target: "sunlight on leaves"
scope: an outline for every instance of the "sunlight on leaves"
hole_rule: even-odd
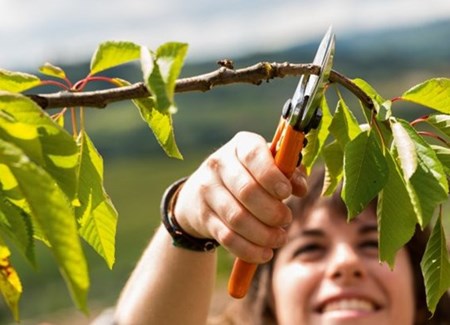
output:
[[[446,114],[450,114],[450,79],[444,78],[435,78],[426,81],[413,87],[407,91],[402,94],[401,99],[419,104],[430,108],[435,110]]]
[[[61,79],[66,79],[66,75],[63,69],[57,66],[55,66],[50,63],[47,62],[39,68],[39,71],[45,75]]]
[[[18,93],[25,91],[38,86],[42,83],[39,77],[29,74],[25,73],[8,71],[9,70],[0,69],[0,90],[13,92]]]
[[[145,99],[133,100],[133,103],[138,107],[141,114],[142,118],[146,121],[153,132],[158,142],[168,156],[179,159],[183,159],[183,157],[177,146],[175,139],[171,114],[168,112],[161,112],[153,108],[153,101],[149,98]]]
[[[74,212],[68,199],[56,184],[49,174],[29,160],[25,154],[17,147],[0,139],[0,163],[6,164],[16,179],[19,187],[31,210],[33,217],[40,226],[51,246],[51,250],[54,255],[75,302],[80,309],[86,310],[86,301],[89,282],[86,260],[79,240]]]
[[[437,157],[441,163],[447,175],[447,177],[450,177],[450,148],[445,147],[436,145],[430,145],[430,146],[434,151],[435,152]]]
[[[9,201],[3,191],[0,191],[0,197],[4,197],[0,202],[0,214],[3,218],[0,218],[0,231],[2,232],[13,242],[20,252],[32,266],[37,267],[34,249],[33,232],[33,228],[31,218],[23,209]]]
[[[117,221],[117,212],[105,191],[103,185],[103,161],[101,157],[86,133],[82,131],[80,141],[79,139],[82,154],[81,157],[79,174],[80,182],[79,198],[81,206],[76,208],[76,212],[80,227],[80,234],[94,249],[105,261],[111,270],[115,260],[115,240]]]
[[[450,117],[449,115],[437,114],[431,114],[426,120],[427,122],[447,136],[450,137]]]
[[[140,59],[140,46],[132,42],[124,41],[106,41],[98,46],[91,60],[90,70],[90,75],[93,75],[104,70],[135,60]]]
[[[403,172],[405,179],[409,180],[416,170],[418,162],[417,161],[416,149],[413,141],[401,123],[398,123],[393,117],[390,121],[392,130],[395,148],[397,149],[398,154],[400,161],[400,166]]]
[[[157,49],[156,54],[156,59],[161,75],[164,80],[169,99],[173,100],[175,85],[177,79],[181,71],[188,48],[187,43],[170,42],[162,45]]]
[[[0,126],[0,136],[2,128],[12,136],[5,138],[20,147],[34,162],[45,167],[46,171],[51,175],[68,197],[71,200],[75,198],[77,189],[76,168],[78,161],[78,149],[75,141],[71,135],[54,121],[34,102],[28,98],[22,95],[5,92],[0,92],[0,104],[2,104],[2,111],[9,115],[13,121],[12,123],[5,123]],[[23,138],[26,136],[16,134],[21,128],[29,129],[26,133],[28,138]],[[36,136],[36,138],[27,139],[32,136]],[[46,155],[41,155],[43,151]],[[16,131],[10,131],[16,129]]]
[[[139,99],[132,100],[133,104],[137,107],[143,120],[148,124],[159,144],[168,156],[179,159],[184,159],[178,148],[176,143],[174,134],[171,114],[168,112],[162,113],[155,109],[153,100],[150,96],[149,98]],[[129,85],[129,82],[119,79],[115,79],[115,82],[123,86]]]

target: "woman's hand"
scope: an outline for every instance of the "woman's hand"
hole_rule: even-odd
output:
[[[306,192],[306,184],[303,173],[298,168],[291,179],[286,178],[276,165],[266,142],[261,136],[246,132],[241,132],[220,149],[207,158],[195,172],[188,179],[179,193],[175,207],[174,214],[181,227],[192,236],[203,238],[214,238],[224,247],[236,256],[248,262],[257,263],[265,263],[273,257],[273,249],[281,246],[288,240],[284,227],[290,223],[292,219],[291,211],[282,201],[292,194],[300,196]]]

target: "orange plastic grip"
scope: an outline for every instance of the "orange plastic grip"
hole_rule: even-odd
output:
[[[295,130],[282,119],[279,124],[270,148],[275,160],[276,164],[285,175],[290,178],[295,170],[299,161],[299,157],[300,153],[303,148],[305,134]],[[258,265],[256,264],[246,262],[236,257],[228,284],[228,291],[229,295],[235,298],[243,298],[249,290],[254,275]]]
[[[246,262],[236,257],[233,267],[229,280],[228,285],[228,291],[230,296],[234,298],[243,298],[247,293],[249,289],[254,275],[256,271],[258,265],[256,264]]]

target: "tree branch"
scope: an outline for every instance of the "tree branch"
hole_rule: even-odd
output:
[[[224,66],[212,72],[187,78],[177,79],[175,92],[180,93],[194,91],[207,91],[217,86],[238,83],[246,83],[258,85],[265,81],[276,78],[282,78],[288,76],[298,76],[304,74],[318,74],[321,67],[310,64],[275,63],[261,62],[251,66],[237,70]],[[96,91],[82,92],[70,92],[66,91],[48,94],[33,94],[28,96],[44,109],[65,107],[84,106],[89,107],[104,108],[110,103],[118,101],[142,98],[150,96],[150,93],[142,81],[129,86]],[[330,74],[330,81],[338,83],[347,89],[360,99],[363,104],[370,109],[373,108],[373,103],[370,97],[348,78],[333,70]]]

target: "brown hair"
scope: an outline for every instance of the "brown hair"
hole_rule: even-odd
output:
[[[245,298],[241,300],[237,300],[231,303],[220,318],[219,324],[277,325],[276,316],[273,309],[273,299],[271,287],[271,283],[273,262],[276,257],[270,262],[260,266],[258,269],[249,292]],[[418,228],[410,241],[405,245],[409,256],[413,273],[415,288],[414,287],[416,305],[415,324],[450,324],[450,299],[447,293],[441,299],[432,318],[427,308],[423,276],[421,271],[420,262],[424,252],[429,235],[429,230],[422,231]],[[322,195],[322,189],[324,177],[324,172],[323,168],[316,168],[308,178],[308,193],[300,199],[296,198],[291,199],[288,203],[293,211],[293,216],[298,216],[305,215],[315,204],[320,199],[324,199]],[[336,209],[340,209],[346,216],[347,212],[345,205],[340,196],[340,190],[336,190],[330,197],[325,198]],[[370,204],[370,208],[376,209],[376,199]]]

